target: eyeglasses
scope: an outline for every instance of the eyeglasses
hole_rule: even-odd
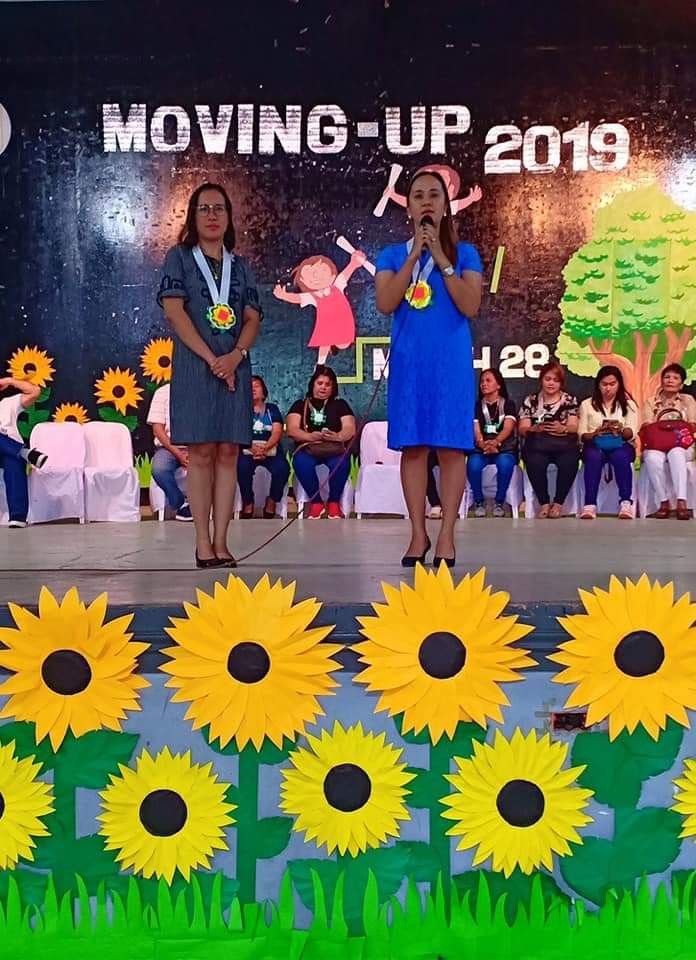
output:
[[[212,212],[215,216],[222,216],[226,211],[226,206],[223,204],[199,204],[196,209],[197,213],[203,216],[206,216]]]

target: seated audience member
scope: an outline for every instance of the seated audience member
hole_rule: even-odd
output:
[[[593,395],[580,404],[578,432],[583,448],[585,498],[581,519],[594,519],[597,515],[597,500],[602,470],[607,465],[611,467],[619,492],[620,505],[618,515],[621,520],[634,518],[633,493],[633,462],[635,458],[635,440],[638,429],[638,412],[635,402],[626,390],[621,372],[617,366],[603,366],[596,375]]]
[[[575,397],[564,391],[565,373],[559,362],[552,361],[543,366],[539,376],[540,390],[525,399],[519,412],[518,430],[523,442],[522,453],[528,477],[540,507],[537,515],[540,519],[547,518],[555,519],[561,516],[563,504],[577,475],[579,454],[577,433],[578,421],[578,403]],[[552,463],[557,466],[557,478],[554,502],[550,504],[547,470]]]
[[[474,498],[474,516],[486,517],[482,480],[484,466],[493,465],[497,468],[496,490],[493,517],[504,517],[507,491],[518,459],[516,430],[517,418],[515,405],[509,398],[505,381],[497,369],[492,368],[482,371],[479,382],[479,397],[475,406],[474,435],[477,449],[468,456],[467,474]]]
[[[657,393],[646,401],[642,413],[642,425],[640,434],[643,450],[643,463],[660,506],[654,516],[662,520],[670,516],[670,497],[665,481],[665,463],[676,497],[676,517],[681,520],[690,519],[691,513],[687,506],[688,463],[694,460],[693,434],[689,430],[677,431],[669,428],[669,424],[675,421],[684,421],[692,424],[696,423],[696,399],[683,391],[686,375],[685,368],[675,362],[666,366],[661,373],[661,384]],[[651,449],[651,439],[646,427],[658,423],[664,424],[659,432],[669,438],[662,446],[672,445],[670,449]]]
[[[350,472],[350,461],[347,449],[355,435],[356,427],[354,414],[347,402],[338,396],[338,383],[334,371],[326,365],[317,365],[309,383],[306,396],[292,405],[287,417],[287,435],[296,442],[296,446],[293,461],[296,474],[310,501],[309,519],[318,519],[323,515],[324,507],[320,495],[320,487],[316,469],[319,464],[326,464],[330,473],[327,512],[329,519],[342,519],[340,500]]]
[[[237,466],[239,487],[243,505],[241,514],[242,518],[252,518],[254,514],[254,505],[253,480],[256,469],[261,466],[269,472],[271,480],[269,495],[266,499],[263,510],[263,518],[274,518],[277,502],[282,499],[290,470],[289,465],[279,446],[283,432],[283,418],[277,404],[267,402],[268,391],[263,379],[258,375],[252,377],[253,427],[253,438],[251,448],[241,451]]]
[[[156,390],[153,395],[147,421],[152,426],[155,448],[152,464],[152,478],[163,491],[169,508],[174,512],[176,520],[187,522],[193,520],[190,507],[176,477],[177,470],[181,467],[188,468],[188,453],[186,448],[176,446],[170,442],[170,384],[167,383]]]
[[[38,398],[41,391],[39,387],[31,383],[7,377],[0,379],[0,393],[11,388],[20,392],[0,400],[0,469],[2,469],[9,517],[9,528],[23,528],[27,526],[28,500],[27,463],[40,469],[46,462],[48,456],[35,449],[29,449],[23,443],[16,421],[23,411],[31,407]]]
[[[438,466],[438,459],[436,449],[432,449],[429,451],[427,467],[428,471],[427,476],[427,488],[426,495],[430,508],[430,513],[429,515],[431,519],[441,519],[442,515],[442,509],[434,471],[435,467]]]

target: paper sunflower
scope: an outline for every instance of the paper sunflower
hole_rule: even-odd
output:
[[[20,380],[28,381],[42,388],[52,379],[55,372],[53,365],[53,359],[48,356],[47,352],[36,347],[17,348],[8,362],[8,371],[11,377]]]
[[[499,683],[523,679],[515,671],[535,664],[526,651],[513,645],[533,628],[517,624],[517,616],[499,616],[510,599],[507,593],[492,593],[492,588],[485,585],[485,569],[472,576],[466,575],[455,588],[449,570],[443,563],[436,573],[417,566],[414,589],[402,582],[399,590],[383,583],[386,604],[372,604],[377,616],[358,618],[367,640],[354,646],[366,668],[354,677],[356,682],[366,684],[369,691],[381,693],[376,709],[393,715],[403,713],[403,730],[420,732],[426,726],[434,743],[445,734],[452,738],[459,721],[474,721],[485,728],[487,717],[502,721],[501,705],[510,705]]]
[[[75,422],[82,424],[89,422],[89,418],[88,413],[85,407],[78,403],[63,403],[56,408],[53,415],[54,422]]]
[[[685,815],[683,828],[680,837],[682,838],[696,835],[696,759],[685,759],[682,777],[674,780],[675,785],[682,789],[674,794],[677,802],[670,808]]]
[[[48,831],[40,818],[53,811],[53,787],[36,779],[42,764],[34,762],[34,757],[19,759],[14,756],[15,744],[11,742],[0,747],[0,869],[14,869],[20,857],[30,861],[35,860],[31,849],[35,847],[33,837],[48,836]]]
[[[117,851],[116,858],[123,870],[131,868],[145,877],[163,877],[169,885],[177,869],[188,882],[191,869],[201,866],[208,869],[215,850],[228,850],[223,831],[234,821],[230,813],[236,806],[224,800],[229,784],[219,783],[210,763],[204,766],[192,764],[190,753],[173,755],[166,746],[154,759],[145,749],[137,760],[135,770],[120,764],[120,776],[110,775],[111,784],[100,794],[103,802],[102,813],[97,818],[102,824],[98,832],[106,838],[105,848],[109,851]]]
[[[579,591],[586,613],[558,619],[571,638],[550,658],[566,668],[553,678],[555,682],[576,685],[565,707],[588,706],[587,725],[609,718],[609,736],[613,741],[623,729],[633,732],[640,723],[655,740],[670,717],[684,726],[690,725],[686,710],[696,708],[696,607],[687,593],[674,602],[674,584],[651,583],[644,574],[636,584],[627,579],[625,584],[612,576],[608,592],[597,588],[591,593]]]
[[[547,733],[538,741],[533,730],[525,737],[517,728],[510,742],[497,730],[493,746],[473,741],[474,757],[464,760],[454,757],[459,771],[445,777],[456,787],[456,792],[440,800],[450,808],[442,813],[444,817],[458,822],[446,832],[449,836],[461,837],[457,850],[477,848],[473,861],[475,867],[492,856],[492,869],[509,876],[517,866],[527,874],[541,865],[553,870],[553,853],[564,856],[572,853],[569,843],[583,843],[576,829],[593,821],[583,811],[594,791],[578,787],[574,782],[586,766],[561,770],[569,747],[559,742],[552,743]]]
[[[8,648],[0,650],[0,666],[12,671],[12,676],[0,684],[0,696],[8,696],[0,716],[34,723],[37,744],[48,736],[54,751],[58,750],[69,728],[76,737],[101,728],[120,731],[127,710],[140,710],[137,691],[150,685],[143,677],[134,673],[137,663],[136,658],[150,645],[131,641],[132,634],[126,632],[133,614],[104,623],[108,595],[102,594],[87,608],[74,588],[68,591],[60,604],[46,587],[42,587],[39,598],[38,616],[15,604],[8,605],[17,628],[0,628],[0,641]]]
[[[112,403],[121,414],[125,415],[128,407],[136,407],[142,396],[144,390],[137,386],[135,375],[129,369],[121,370],[118,366],[115,370],[110,368],[104,372],[102,378],[95,381],[95,393],[98,404]]]
[[[282,770],[281,809],[296,818],[293,829],[298,832],[305,832],[306,841],[315,840],[318,847],[325,844],[329,855],[337,848],[340,854],[348,853],[353,857],[400,834],[399,822],[411,819],[403,799],[409,792],[404,786],[416,776],[406,771],[406,763],[398,763],[402,750],[385,743],[385,734],[364,733],[360,723],[346,730],[336,721],[332,733],[323,730],[320,737],[308,736],[309,749],[299,748],[288,757],[293,768]]]
[[[198,606],[184,603],[186,618],[172,618],[167,632],[177,645],[163,650],[172,660],[160,668],[171,676],[166,685],[177,690],[171,702],[191,702],[185,718],[193,721],[193,730],[210,724],[209,740],[219,739],[222,748],[234,737],[239,750],[251,741],[259,751],[266,736],[281,748],[284,736],[292,740],[324,712],[316,697],[329,694],[338,684],[329,674],[340,667],[331,657],[342,647],[322,642],[333,627],[308,628],[321,607],[313,598],[294,604],[295,584],[284,586],[279,580],[272,584],[267,574],[251,589],[238,577],[230,576],[226,586],[216,582],[213,597],[197,590]]]
[[[158,338],[151,341],[145,348],[140,360],[143,373],[147,378],[156,383],[162,383],[171,381],[172,367],[173,343],[172,338]]]

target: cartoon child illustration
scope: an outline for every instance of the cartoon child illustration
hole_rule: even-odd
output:
[[[483,193],[478,185],[471,188],[465,197],[459,198],[458,194],[461,187],[461,177],[454,169],[447,165],[435,164],[428,164],[420,168],[417,172],[430,171],[440,174],[445,182],[450,200],[450,207],[451,215],[454,216],[472,204],[481,200]],[[403,169],[400,164],[392,164],[388,183],[381,198],[373,212],[375,216],[379,217],[383,215],[389,200],[405,208],[407,204],[406,196],[396,192],[396,183]]]
[[[355,342],[356,330],[355,319],[351,305],[344,292],[351,277],[356,270],[362,267],[369,269],[370,265],[364,252],[354,249],[347,265],[339,274],[336,264],[326,255],[317,255],[306,258],[292,271],[292,280],[301,293],[291,293],[280,284],[276,284],[273,292],[275,297],[282,301],[304,307],[312,306],[316,307],[316,321],[307,347],[318,349],[317,364],[324,364],[330,352],[350,347]]]

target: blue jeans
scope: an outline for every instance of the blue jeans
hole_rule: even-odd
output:
[[[603,450],[592,443],[586,443],[583,447],[585,498],[585,505],[596,505],[603,467],[608,464],[612,467],[619,492],[620,501],[632,501],[633,473],[633,462],[635,458],[635,449],[632,444],[625,442],[621,446],[612,450]]]
[[[181,465],[178,459],[169,451],[162,447],[158,447],[154,454],[152,462],[152,478],[163,491],[168,505],[173,510],[178,511],[184,503],[186,499],[175,478],[176,472]]]
[[[257,467],[265,468],[270,474],[271,480],[269,495],[270,499],[277,503],[282,499],[285,487],[289,477],[290,468],[286,458],[279,449],[274,456],[267,457],[263,460],[256,460],[249,454],[240,453],[237,464],[238,483],[243,504],[247,506],[254,504],[253,479]]]
[[[482,484],[482,477],[484,466],[495,465],[497,469],[497,485],[495,497],[495,503],[504,504],[507,492],[517,461],[516,456],[512,453],[504,452],[490,455],[474,452],[469,455],[467,466],[467,476],[473,492],[474,501],[478,503],[484,500]]]
[[[293,462],[296,475],[307,494],[309,501],[313,503],[321,503],[319,482],[316,470],[317,465],[324,463],[328,468],[330,474],[328,502],[340,502],[342,493],[350,473],[350,462],[348,454],[319,458],[310,453],[303,448],[295,453]]]
[[[27,469],[26,461],[21,455],[24,445],[0,432],[0,467],[3,472],[9,516],[10,520],[26,521],[28,513],[28,492]]]

